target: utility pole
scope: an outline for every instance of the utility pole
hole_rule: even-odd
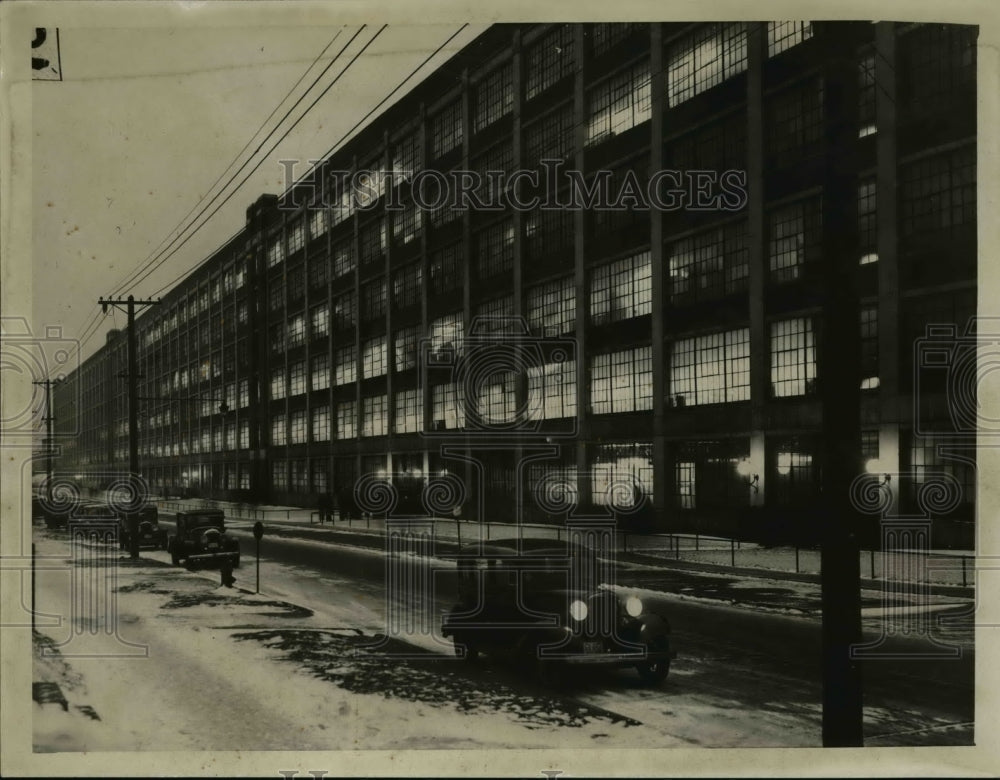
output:
[[[138,559],[138,518],[136,512],[138,508],[138,483],[139,469],[138,446],[138,384],[137,349],[134,322],[136,305],[158,305],[160,300],[136,300],[132,294],[125,299],[98,299],[103,311],[106,315],[108,306],[125,307],[127,315],[127,359],[129,434],[129,469],[132,486],[132,499],[135,505],[128,518],[130,549],[130,558]]]
[[[46,498],[50,505],[52,500],[52,486],[54,446],[53,423],[55,418],[52,412],[51,392],[53,387],[58,384],[59,380],[46,379],[33,381],[33,385],[45,386],[45,415],[42,420],[46,422],[46,445],[45,443],[47,477],[46,484]]]

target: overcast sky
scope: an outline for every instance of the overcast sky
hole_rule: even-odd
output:
[[[60,29],[63,82],[35,82],[33,86],[33,327],[38,334],[47,326],[61,325],[65,336],[79,338],[98,310],[97,298],[112,295],[132,271],[144,265],[218,178],[338,31],[338,27],[298,27],[221,29]],[[116,297],[148,297],[204,259],[244,225],[246,208],[263,192],[280,193],[284,190],[280,159],[322,157],[348,129],[460,26],[388,27],[225,206],[190,241],[144,281],[120,291]],[[381,25],[367,26],[282,127],[294,121]],[[348,26],[266,126],[269,131],[357,29]],[[467,27],[400,95],[485,28],[480,25]],[[125,325],[124,313],[109,314],[81,351],[85,359],[103,343],[106,330]],[[259,144],[258,140],[240,157],[242,162]]]

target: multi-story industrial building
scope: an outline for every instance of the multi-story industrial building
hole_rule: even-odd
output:
[[[941,506],[938,544],[971,544],[975,462],[948,383],[962,350],[925,363],[920,356],[928,325],[951,324],[958,332],[931,345],[959,345],[976,307],[976,27],[937,24],[772,22],[768,23],[494,25],[371,123],[280,199],[264,195],[248,209],[246,227],[138,319],[141,471],[156,491],[313,506],[326,494],[342,495],[362,474],[390,474],[404,494],[448,472],[465,484],[461,513],[533,520],[556,516],[561,495],[598,507],[629,480],[653,502],[656,529],[748,533],[765,525],[803,532],[821,495],[824,383],[845,370],[858,377],[857,462],[888,482],[894,511],[910,514],[934,473],[944,473],[958,492]],[[103,471],[128,467],[124,336],[116,333],[56,394],[57,427],[82,433],[64,444],[61,469]],[[500,193],[500,209],[432,204],[414,188],[452,172],[546,172],[534,190],[559,198],[598,185],[627,199],[576,208],[511,203],[512,182],[494,178],[471,192],[485,203]],[[830,283],[856,292],[857,350],[844,357],[831,332]],[[508,371],[490,339],[518,344],[527,369]],[[457,363],[477,357],[484,369],[472,384]]]

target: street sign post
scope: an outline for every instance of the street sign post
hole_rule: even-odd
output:
[[[263,534],[263,526],[262,522],[258,521],[253,525],[253,533],[256,543],[256,593],[259,594],[260,578],[260,547]]]

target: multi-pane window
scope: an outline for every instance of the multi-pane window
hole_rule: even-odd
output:
[[[396,143],[393,148],[392,159],[393,184],[398,184],[405,179],[410,180],[419,169],[420,155],[418,134],[414,133]]]
[[[306,392],[306,365],[305,361],[299,361],[291,365],[289,375],[289,395],[298,395]]]
[[[362,207],[369,207],[379,200],[385,193],[386,177],[381,155],[372,160],[355,175],[356,188],[354,194],[358,201],[358,205]]]
[[[335,365],[334,382],[337,387],[355,382],[357,377],[357,352],[355,346],[351,345],[337,350],[335,353]]]
[[[461,101],[456,101],[430,119],[431,152],[433,157],[438,158],[458,147],[463,141],[461,106]]]
[[[570,332],[575,329],[576,288],[572,277],[565,278],[532,287],[527,290],[527,321],[532,330],[538,333],[554,335]]]
[[[284,414],[280,414],[273,417],[271,423],[271,442],[272,446],[285,446],[287,442],[287,421]]]
[[[388,419],[387,410],[387,396],[384,394],[362,398],[362,437],[382,436],[386,435]]]
[[[418,360],[418,345],[420,334],[419,326],[414,326],[396,331],[394,335],[394,363],[395,371],[400,372],[415,368]]]
[[[305,224],[303,219],[299,218],[289,226],[287,233],[288,253],[290,255],[302,249],[305,243]]]
[[[326,337],[329,333],[330,316],[329,318],[329,306],[326,302],[312,308],[310,315],[310,322],[312,339]]]
[[[592,211],[592,232],[597,236],[601,236],[607,232],[628,229],[628,240],[634,240],[633,235],[639,236],[648,232],[649,208],[645,206],[645,195],[636,193],[642,193],[650,180],[648,160],[643,157],[612,169],[606,180],[610,201],[614,204],[614,208],[599,208]]]
[[[285,286],[284,279],[275,279],[271,284],[269,290],[269,309],[272,311],[278,311],[282,309],[284,304]]]
[[[387,369],[386,362],[386,340],[384,336],[381,336],[364,342],[362,350],[362,376],[366,379],[384,375]]]
[[[813,33],[813,27],[811,22],[793,21],[772,21],[767,23],[768,56],[772,57],[812,37]]]
[[[505,219],[482,230],[477,234],[477,271],[480,279],[486,279],[511,270],[513,266],[515,232],[511,219]]]
[[[303,314],[299,314],[292,317],[288,320],[287,331],[287,343],[289,348],[300,346],[305,343],[305,318]]]
[[[310,261],[308,274],[310,288],[314,290],[321,290],[325,288],[329,277],[329,265],[325,256],[317,256]]]
[[[284,367],[273,370],[271,375],[270,388],[270,395],[272,400],[276,400],[284,398],[287,392],[286,375]]]
[[[526,51],[526,69],[525,98],[529,100],[572,73],[574,67],[575,43],[572,25],[561,24],[543,36]]]
[[[651,442],[622,442],[597,445],[591,466],[592,476],[592,501],[598,505],[612,504],[624,508],[634,506],[636,502],[645,499],[652,503],[654,497],[652,447]]]
[[[466,210],[463,204],[454,202],[455,198],[448,196],[445,183],[429,184],[427,179],[421,185],[421,190],[424,195],[424,202],[430,207],[428,216],[431,226],[439,228],[459,219]],[[459,175],[454,169],[444,173],[447,181],[453,181]]]
[[[717,171],[744,170],[746,166],[746,115],[740,112],[699,128],[694,132],[685,135],[673,142],[670,154],[671,167],[680,171]]]
[[[512,111],[514,100],[514,91],[512,79],[512,66],[508,64],[502,66],[485,77],[475,89],[474,126],[476,133],[488,126]]]
[[[860,431],[860,441],[861,455],[863,460],[878,459],[880,450],[879,443],[879,431],[876,429],[868,429]]]
[[[589,302],[591,321],[595,324],[602,324],[629,319],[649,314],[652,310],[651,256],[648,251],[594,268],[591,276]]]
[[[357,403],[353,401],[340,402],[337,406],[337,439],[342,440],[357,438]]]
[[[821,201],[819,196],[802,201],[798,201],[773,210],[768,215],[768,250],[771,282],[778,283],[796,280],[802,275],[805,265],[819,260],[821,249]]]
[[[362,320],[369,321],[378,318],[384,315],[386,310],[386,285],[385,280],[380,278],[372,281],[362,286],[361,291]]]
[[[300,264],[288,272],[287,277],[287,297],[290,305],[304,296],[305,286],[305,268]]]
[[[384,220],[378,219],[365,225],[359,229],[359,241],[360,261],[362,265],[369,264],[381,260],[387,245],[386,229]]]
[[[771,323],[770,327],[771,391],[773,397],[799,396],[813,393],[816,389],[816,349],[812,318],[795,318]]]
[[[432,387],[432,416],[434,430],[460,428],[465,426],[465,414],[464,401],[455,383],[448,383]]]
[[[454,244],[432,253],[429,260],[429,287],[432,294],[441,295],[451,291],[461,289],[463,284],[462,244]]]
[[[337,226],[355,214],[356,206],[351,191],[351,186],[347,181],[341,178],[332,177],[330,182],[331,218],[332,225]]]
[[[876,54],[868,54],[861,57],[858,66],[858,137],[862,138],[873,134],[877,131],[876,116],[876,101],[877,93],[876,70]]]
[[[312,441],[330,441],[330,407],[325,404],[322,406],[314,406],[312,412]]]
[[[543,159],[564,159],[570,156],[574,148],[574,130],[572,105],[568,104],[525,126],[524,137],[524,147],[525,161],[528,166],[534,167]]]
[[[878,309],[876,305],[862,306],[860,310],[861,368],[861,390],[877,389],[880,383],[879,374],[878,316]]]
[[[603,140],[609,136],[621,133],[648,120],[651,115],[651,96],[649,64],[643,62],[610,77],[588,92],[587,103],[589,120],[587,126],[587,143],[591,144]]]
[[[283,323],[278,323],[269,329],[269,341],[272,353],[280,353],[285,351],[285,328]]]
[[[532,420],[574,417],[577,411],[576,360],[570,359],[537,366],[529,366],[527,370],[527,401],[528,419]]]
[[[669,249],[670,299],[672,303],[686,303],[711,299],[746,290],[749,276],[749,255],[746,240],[746,223],[742,222],[710,230],[674,243]]]
[[[621,413],[652,409],[653,390],[652,385],[652,347],[646,346],[610,353],[594,355],[591,360],[589,375],[589,390],[591,413],[596,414]]]
[[[353,240],[348,240],[334,245],[332,252],[333,277],[338,278],[351,272],[356,268],[356,263]]]
[[[324,234],[327,229],[327,214],[326,209],[318,205],[313,207],[309,214],[309,226],[310,238],[314,239]]]
[[[709,334],[675,341],[671,354],[670,395],[674,406],[726,403],[750,400],[750,356],[749,329],[743,328],[725,332]]]
[[[314,492],[325,493],[329,490],[329,458],[313,458],[311,462],[312,480],[312,488]],[[329,422],[327,426],[329,432]]]
[[[493,146],[473,161],[472,168],[480,176],[480,184],[476,191],[483,203],[491,205],[499,203],[504,190],[506,176],[510,174],[514,168],[512,143],[502,142]]]
[[[289,421],[289,444],[302,444],[307,441],[306,410],[298,410],[291,413]]]
[[[401,309],[416,305],[421,301],[422,267],[419,261],[402,267],[395,271],[393,275],[393,303],[395,308]]]
[[[696,464],[692,461],[676,461],[674,470],[675,484],[675,493],[674,506],[679,509],[695,509],[697,496],[695,476],[696,470]]]
[[[272,463],[272,484],[275,490],[287,490],[288,486],[288,461],[280,460]]]
[[[947,234],[963,227],[975,225],[976,215],[976,165],[975,148],[970,145],[939,155],[922,159],[901,167],[899,189],[901,244],[907,249],[917,247],[931,236]]]
[[[422,212],[413,203],[407,203],[400,209],[392,212],[393,237],[394,241],[404,244],[408,243],[420,235],[422,224]]]
[[[774,454],[775,472],[773,485],[768,485],[776,505],[783,506],[814,500],[816,491],[816,474],[813,454],[805,444],[795,439],[791,439],[777,443],[770,449]]]
[[[866,264],[878,261],[877,245],[876,177],[870,177],[859,182],[858,189],[858,225],[859,259],[860,264]]]
[[[312,360],[312,369],[310,377],[310,389],[314,391],[327,389],[330,385],[330,359],[328,354],[324,352],[314,356]]]
[[[544,259],[563,252],[572,246],[573,236],[573,213],[568,210],[537,209],[526,215],[524,222],[525,228],[525,246],[527,254],[531,259]]]
[[[454,350],[456,354],[460,354],[463,348],[464,334],[463,314],[458,312],[443,316],[431,322],[430,327],[430,347],[435,350],[445,349],[449,348]]]
[[[470,326],[470,330],[474,330],[475,334],[497,334],[510,333],[515,325],[513,320],[514,308],[513,295],[505,295],[489,299],[479,304],[474,311],[475,324]]]
[[[746,23],[713,23],[703,25],[671,45],[668,57],[667,74],[668,104],[673,107],[705,91],[746,70],[748,27]]]
[[[922,24],[900,35],[896,65],[899,81],[898,97],[903,121],[930,116],[936,116],[973,99],[976,80],[976,49],[977,27],[951,24]]]
[[[513,422],[517,413],[516,394],[515,386],[517,378],[515,372],[502,372],[496,371],[485,376],[477,383],[476,388],[475,408],[481,424],[488,425],[500,425]]]
[[[297,492],[304,492],[309,490],[308,479],[307,461],[301,459],[290,461],[290,490]]]
[[[395,409],[394,432],[399,434],[420,432],[423,428],[423,409],[422,394],[419,389],[411,389],[397,392],[395,396]]]
[[[765,111],[765,130],[767,161],[771,167],[786,167],[808,157],[817,155],[822,148],[823,136],[823,82],[818,76],[788,88],[766,100]]]
[[[636,30],[639,25],[635,23],[614,22],[616,23],[596,23],[589,26],[589,34],[592,50],[595,56],[603,55],[630,36]]]
[[[284,260],[284,246],[282,238],[279,233],[268,246],[266,254],[267,266],[271,268]]]
[[[332,302],[333,314],[334,323],[338,329],[349,329],[354,327],[357,322],[357,298],[356,293],[352,290],[334,298]]]

